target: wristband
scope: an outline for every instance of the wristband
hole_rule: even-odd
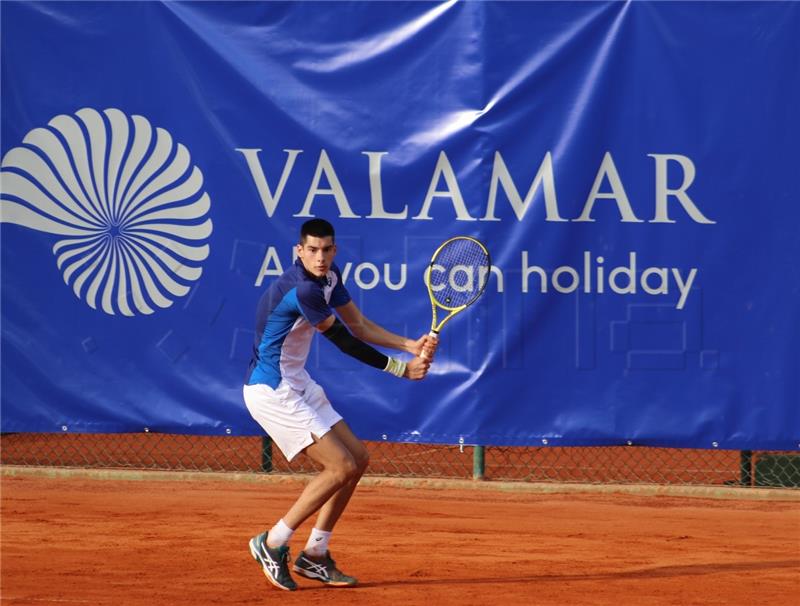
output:
[[[396,359],[389,356],[384,371],[394,375],[398,377],[403,377],[407,366],[407,363]]]

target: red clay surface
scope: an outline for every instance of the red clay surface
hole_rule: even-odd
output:
[[[800,593],[800,502],[731,500],[600,494],[563,495],[361,486],[333,536],[332,550],[342,568],[362,581],[356,589],[329,588],[301,579],[297,593],[283,592],[270,587],[247,550],[247,540],[281,515],[302,487],[299,483],[239,482],[199,476],[192,480],[106,480],[81,477],[51,478],[28,476],[2,476],[2,535],[0,541],[0,602],[3,606],[29,604],[202,605],[206,604],[481,605],[723,605],[797,606]],[[291,544],[295,554],[303,546],[309,527],[302,527]]]

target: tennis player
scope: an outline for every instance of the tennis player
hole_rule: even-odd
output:
[[[420,380],[425,377],[436,347],[436,340],[427,336],[412,340],[390,332],[365,317],[354,303],[343,284],[340,271],[333,261],[336,253],[334,227],[324,219],[312,219],[302,225],[295,264],[270,285],[258,304],[256,318],[256,340],[243,391],[245,403],[251,414],[290,462],[302,451],[322,467],[322,471],[310,481],[294,504],[272,528],[252,538],[249,545],[252,556],[260,564],[267,579],[278,588],[291,591],[297,587],[289,571],[289,541],[300,525],[317,512],[317,518],[305,547],[293,564],[294,573],[333,586],[354,586],[358,580],[338,570],[329,550],[331,534],[368,464],[368,451],[332,406],[322,388],[309,376],[305,366],[314,334],[319,332],[345,353],[374,368],[411,380]],[[409,353],[416,357],[406,362],[385,355],[366,343]],[[420,358],[424,349],[427,359]]]

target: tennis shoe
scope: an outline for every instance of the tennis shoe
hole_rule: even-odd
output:
[[[274,548],[267,547],[267,538],[268,532],[264,532],[250,539],[249,546],[252,557],[261,565],[264,574],[273,586],[283,590],[294,591],[297,587],[289,572],[288,565],[289,557],[289,546],[282,546]]]
[[[317,580],[328,585],[338,587],[351,587],[357,584],[357,579],[342,573],[336,566],[336,564],[331,555],[329,550],[324,556],[313,556],[309,555],[304,552],[300,553],[294,565],[293,570],[300,575],[309,579]]]

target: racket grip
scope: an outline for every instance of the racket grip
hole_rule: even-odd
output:
[[[435,330],[431,330],[428,336],[438,340],[439,336],[439,332]],[[420,358],[426,360],[430,359],[426,354],[424,350],[420,353]]]

